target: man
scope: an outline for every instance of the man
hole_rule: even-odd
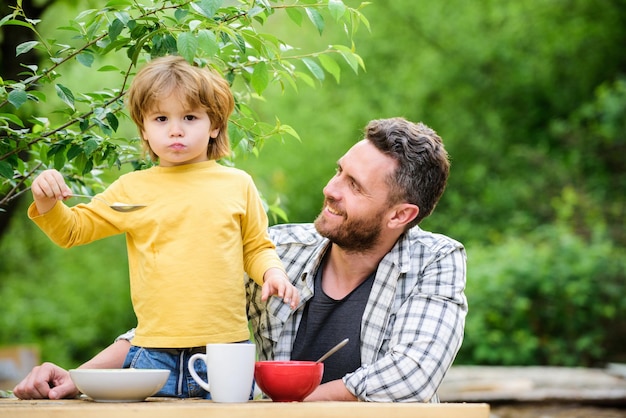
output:
[[[314,224],[290,224],[271,227],[270,235],[293,283],[300,293],[301,303],[295,311],[276,300],[261,303],[261,288],[248,281],[248,311],[260,359],[298,359],[315,360],[341,339],[350,338],[348,345],[326,360],[323,382],[306,400],[336,400],[438,402],[436,391],[457,354],[462,342],[467,305],[464,293],[466,279],[465,250],[461,244],[444,236],[423,231],[417,224],[433,211],[446,186],[449,170],[448,156],[438,135],[425,125],[412,123],[402,118],[373,120],[367,125],[365,138],[356,144],[338,161],[337,172],[324,189],[324,206]],[[77,392],[66,371],[48,362],[36,369],[13,390],[17,397],[27,398],[76,396]],[[82,367],[122,367],[132,332],[114,343]]]

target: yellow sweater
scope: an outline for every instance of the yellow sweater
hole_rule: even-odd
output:
[[[129,260],[131,298],[138,322],[133,345],[157,348],[178,348],[199,346],[209,343],[235,342],[248,339],[244,270],[257,283],[262,284],[264,272],[273,267],[284,268],[267,233],[267,217],[251,177],[242,170],[221,166],[215,160],[175,167],[156,167],[123,175],[100,195],[109,202],[140,203],[148,206],[132,213],[118,213],[97,200],[71,207],[59,202],[46,214],[40,215],[33,203],[28,210],[29,217],[56,243],[65,248],[87,243],[116,234],[125,233]]]

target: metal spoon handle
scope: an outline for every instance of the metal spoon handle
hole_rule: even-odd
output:
[[[323,361],[329,357],[344,346],[349,342],[349,341],[348,337],[340,342],[332,348],[316,361],[316,363],[319,363]]]
[[[112,206],[111,205],[109,202],[102,198],[95,196],[80,194],[71,193],[70,197],[77,197],[82,198],[95,199],[100,201],[108,205],[108,206]]]
[[[119,212],[132,212],[139,209],[143,208],[147,205],[139,204],[128,204],[124,203],[116,202],[112,204],[100,197],[80,194],[71,194],[70,197],[80,197],[99,200],[107,205],[112,209]]]

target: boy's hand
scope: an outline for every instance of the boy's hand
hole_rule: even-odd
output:
[[[64,200],[71,196],[71,189],[67,186],[61,173],[53,169],[48,170],[45,170],[35,178],[31,186],[31,190],[37,210],[40,214],[44,214],[53,208],[57,200]]]
[[[262,287],[262,300],[266,301],[270,296],[275,295],[282,298],[284,302],[290,304],[291,309],[295,309],[299,305],[300,297],[298,291],[291,283],[285,272],[277,268],[271,268],[264,273],[264,283]]]

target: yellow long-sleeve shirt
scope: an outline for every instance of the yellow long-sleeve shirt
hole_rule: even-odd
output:
[[[66,248],[87,243],[117,234],[125,233],[128,253],[131,296],[138,323],[133,344],[152,348],[178,348],[199,346],[209,343],[231,342],[249,339],[243,271],[261,285],[264,272],[273,267],[284,268],[267,233],[267,217],[251,177],[242,170],[221,166],[215,160],[175,167],[156,167],[123,175],[100,195],[109,202],[141,203],[148,205],[140,210],[128,213],[116,212],[98,200],[70,207],[60,202],[44,215],[39,214],[33,203],[28,211],[29,217],[57,244]]]

